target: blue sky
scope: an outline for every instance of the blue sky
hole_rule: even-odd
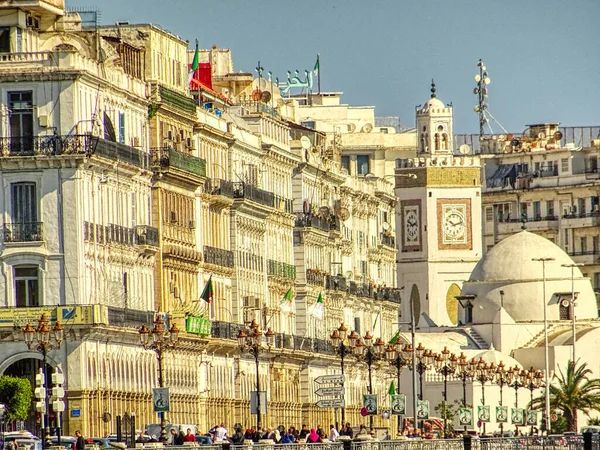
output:
[[[431,78],[436,80],[438,98],[454,105],[455,133],[478,133],[478,120],[473,108],[477,100],[473,92],[477,60],[482,57],[492,80],[489,89],[489,110],[508,131],[521,132],[526,124],[555,121],[567,126],[600,125],[600,0],[450,0],[253,0],[67,0],[68,7],[94,7],[101,11],[101,22],[155,23],[191,42],[198,39],[202,48],[213,46],[232,49],[235,71],[253,71],[259,59],[263,67],[283,80],[287,71],[312,69],[318,52],[321,56],[322,91],[344,91],[344,102],[353,105],[374,105],[378,116],[397,115],[405,125],[414,125],[414,107],[428,100]],[[500,132],[499,125],[493,124],[494,131]]]

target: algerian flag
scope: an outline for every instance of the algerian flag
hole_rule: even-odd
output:
[[[191,66],[189,74],[189,78],[188,85],[190,84],[193,78],[195,73],[199,66],[199,53],[198,40],[196,40],[196,44],[194,57]]]
[[[213,292],[212,275],[211,275],[201,295],[201,298],[205,300],[206,302],[210,304],[212,302],[213,298]]]
[[[319,71],[319,56],[317,56],[317,58],[313,71],[314,75],[318,75]]]
[[[320,320],[324,320],[324,307],[323,302],[322,293],[319,293],[319,295],[315,303],[310,306],[309,309],[309,313],[314,317]]]
[[[292,308],[293,294],[292,288],[289,288],[289,289],[285,295],[280,305],[280,309],[284,314],[288,314],[292,312]]]
[[[378,311],[374,321],[372,329],[375,330],[375,328],[377,324],[380,314],[380,311]]]
[[[398,341],[400,338],[400,330],[398,330],[391,340],[390,339],[389,344],[394,345],[396,345]]]
[[[392,381],[389,387],[388,393],[389,395],[393,395],[397,393],[396,392],[394,381]]]

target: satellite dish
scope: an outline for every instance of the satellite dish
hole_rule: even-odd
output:
[[[512,135],[514,134],[509,133],[508,135],[507,133],[506,139],[510,141],[512,141],[514,136]]]
[[[329,207],[325,206],[323,206],[319,208],[319,215],[325,217],[330,215],[330,211]]]
[[[346,273],[345,271],[344,277],[348,279],[352,279],[354,274],[353,273],[352,271],[347,271]]]
[[[562,307],[568,307],[570,304],[569,300],[565,299],[561,300],[561,303],[560,303]]]
[[[511,145],[514,147],[519,147],[520,143],[521,142],[517,139],[513,139],[511,142]]]
[[[308,149],[311,147],[311,143],[310,139],[306,136],[302,136],[300,139],[300,144],[303,149]]]
[[[391,228],[389,223],[387,222],[383,222],[382,227],[384,231],[389,231],[390,229]]]
[[[352,133],[355,132],[356,128],[356,125],[353,123],[349,123],[347,126],[348,132]]]
[[[348,209],[349,208],[342,207],[339,212],[339,216],[342,221],[346,221],[350,217],[350,213]]]
[[[271,99],[271,93],[267,91],[263,91],[262,94],[261,99],[263,103],[268,103]]]
[[[554,134],[554,138],[556,141],[560,141],[563,137],[563,136],[562,132],[558,131],[557,130]]]
[[[539,132],[537,136],[538,138],[539,139],[543,139],[547,136],[546,135],[544,132],[540,132],[540,134]]]
[[[255,101],[260,101],[262,98],[263,93],[259,89],[255,89],[252,93],[252,99]]]
[[[373,125],[369,123],[368,123],[364,125],[361,130],[363,132],[370,133],[372,130],[373,129]]]
[[[467,155],[470,151],[470,149],[469,145],[465,144],[461,144],[459,148],[459,152],[463,155]]]

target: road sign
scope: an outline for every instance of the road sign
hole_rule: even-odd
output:
[[[330,387],[323,387],[316,390],[315,393],[318,396],[328,396],[343,395],[344,393],[344,387],[342,386],[334,386]]]
[[[345,406],[344,399],[340,398],[335,398],[333,399],[323,399],[318,401],[315,405],[320,408],[342,408]]]
[[[344,375],[338,374],[340,375],[334,375],[318,376],[314,381],[318,384],[343,384],[344,382]]]

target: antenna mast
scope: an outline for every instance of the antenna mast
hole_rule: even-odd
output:
[[[484,127],[488,120],[485,113],[488,107],[487,103],[485,103],[488,97],[487,86],[492,82],[488,75],[486,68],[481,59],[480,58],[477,64],[479,68],[479,73],[475,75],[476,87],[473,91],[474,94],[478,96],[478,105],[474,106],[474,110],[479,116],[479,133],[481,139],[484,134]]]

